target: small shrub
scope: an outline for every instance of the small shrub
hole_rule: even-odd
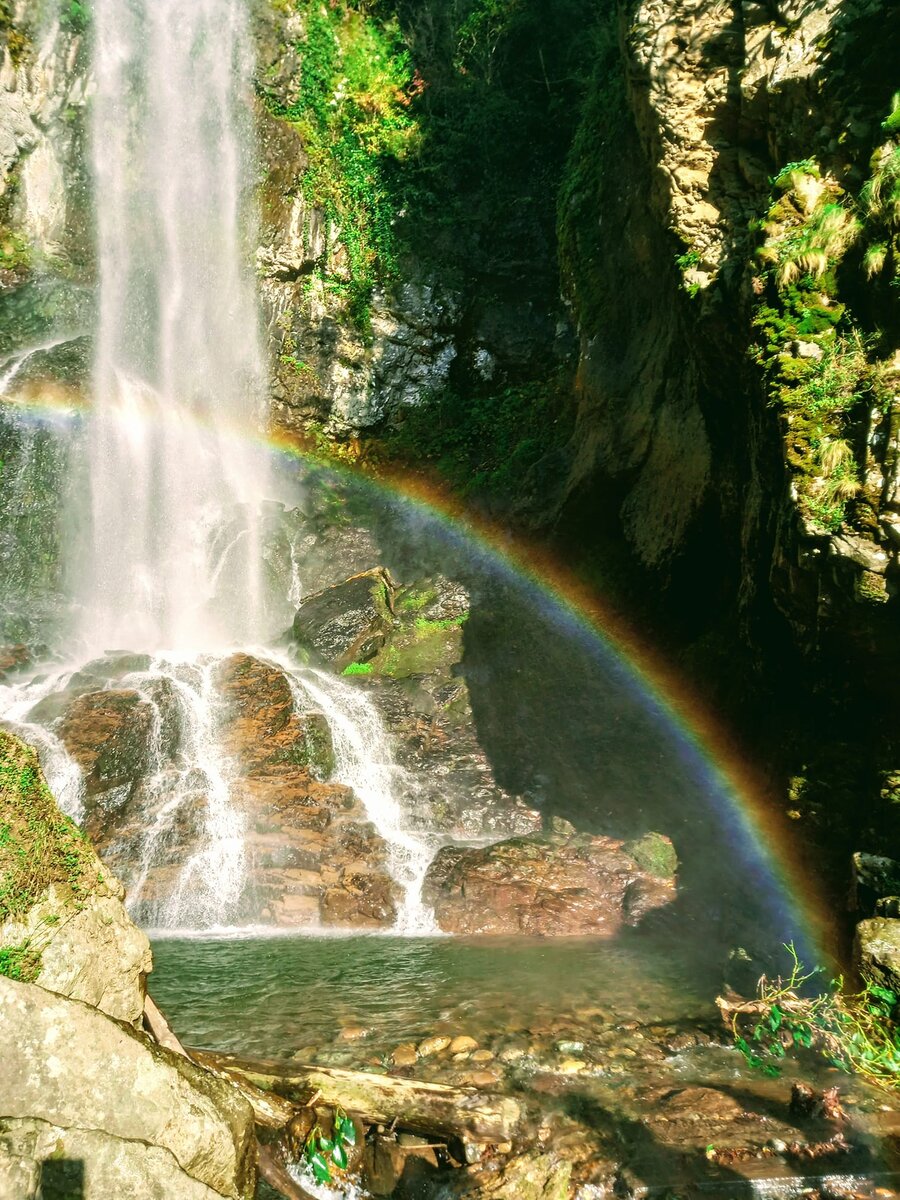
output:
[[[809,996],[810,983],[823,974],[820,968],[807,970],[800,962],[793,944],[786,946],[792,962],[788,976],[771,979],[764,975],[758,982],[758,999],[728,1008],[734,1041],[750,1066],[770,1075],[779,1075],[784,1058],[794,1051],[815,1051],[839,1069],[861,1075],[875,1083],[892,1088],[900,1087],[900,1033],[896,1020],[898,997],[894,992],[868,979],[858,994],[845,994],[842,979],[832,979],[825,990]]]

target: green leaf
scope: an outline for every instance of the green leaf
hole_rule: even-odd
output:
[[[356,1129],[352,1120],[345,1116],[342,1120],[340,1127],[343,1140],[353,1147],[356,1143]]]
[[[318,1138],[318,1145],[321,1152],[326,1153],[330,1152],[333,1148],[334,1143],[329,1139],[323,1136]]]
[[[307,1158],[316,1180],[321,1183],[331,1182],[331,1176],[328,1164],[322,1154],[317,1151],[307,1154]]]
[[[783,1016],[782,1012],[778,1005],[772,1005],[768,1019],[768,1025],[772,1032],[778,1031],[782,1024]]]
[[[348,1162],[348,1157],[345,1149],[342,1143],[338,1143],[334,1146],[333,1155],[333,1159],[336,1165],[342,1169],[346,1169]]]

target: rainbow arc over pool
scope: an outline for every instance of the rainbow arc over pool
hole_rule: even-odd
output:
[[[250,434],[235,425],[229,435],[302,473],[309,468],[325,470],[378,502],[404,506],[411,516],[428,521],[429,534],[445,539],[450,546],[478,556],[481,563],[518,587],[543,616],[606,670],[614,670],[647,712],[668,731],[687,770],[715,807],[731,852],[767,896],[771,910],[785,936],[795,941],[808,960],[823,961],[833,956],[826,905],[815,877],[801,858],[787,818],[781,816],[762,779],[741,754],[727,730],[679,674],[592,589],[584,584],[546,548],[467,510],[441,483],[420,473],[382,465],[375,469],[328,460],[291,433]],[[75,389],[31,384],[16,395],[7,396],[0,406],[25,423],[79,425],[85,401]],[[223,436],[218,422],[216,438]]]

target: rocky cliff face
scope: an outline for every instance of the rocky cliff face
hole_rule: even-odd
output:
[[[794,4],[624,4],[603,48],[604,60],[576,142],[560,218],[568,288],[579,317],[581,339],[579,447],[569,486],[602,495],[616,505],[622,531],[641,566],[684,587],[710,575],[702,560],[711,553],[722,559],[712,576],[730,573],[747,620],[772,598],[804,646],[813,648],[837,628],[854,638],[881,625],[892,600],[895,569],[892,411],[897,402],[895,289],[892,293],[859,260],[887,234],[872,196],[880,162],[894,161],[897,143],[890,116],[895,52],[878,40],[884,9],[877,2],[811,0]]]
[[[89,80],[83,30],[79,22],[62,15],[62,7],[51,4],[30,5],[20,0],[6,24],[0,75],[0,221],[4,230],[0,280],[5,288],[25,278],[29,272],[41,266],[64,270],[68,274],[84,270],[89,252],[84,113],[89,96]]]

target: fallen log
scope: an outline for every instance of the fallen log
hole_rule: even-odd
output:
[[[298,1104],[308,1104],[314,1097],[325,1106],[338,1106],[368,1124],[399,1125],[413,1132],[459,1138],[464,1142],[497,1143],[510,1141],[520,1116],[519,1105],[511,1098],[488,1095],[473,1088],[454,1087],[343,1069],[272,1060],[258,1060],[212,1052],[189,1050],[190,1058],[209,1069],[217,1068],[232,1077],[240,1077],[256,1088],[288,1098]]]
[[[191,1060],[219,1078],[231,1084],[248,1102],[253,1110],[255,1123],[273,1129],[283,1129],[297,1113],[298,1105],[273,1092],[264,1090],[254,1084],[241,1073],[233,1070],[215,1060],[223,1056],[209,1055],[202,1052],[192,1050],[187,1053]]]
[[[297,1106],[275,1094],[255,1087],[239,1074],[232,1072],[215,1062],[202,1061],[202,1055],[187,1050],[173,1032],[167,1020],[147,992],[144,1005],[144,1025],[160,1045],[192,1061],[233,1086],[251,1106],[256,1124],[274,1129],[282,1129],[296,1116]]]

